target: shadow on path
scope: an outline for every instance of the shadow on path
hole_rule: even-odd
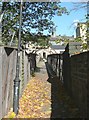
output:
[[[74,103],[74,101],[70,98],[66,92],[66,90],[64,88],[63,84],[55,74],[50,65],[46,62],[46,64],[45,62],[47,71],[49,77],[47,81],[50,83],[51,83],[51,118],[81,118],[81,113],[80,113],[78,108]]]
[[[75,105],[73,100],[69,97],[64,88],[63,85],[60,80],[56,77],[52,78],[49,78],[47,81],[51,83],[51,118],[82,118],[81,116],[81,112],[80,114],[78,107]]]
[[[58,78],[54,77],[56,78],[49,78],[47,81],[51,83],[51,109],[52,107],[51,111],[52,109],[51,114],[51,118],[60,118],[59,112],[60,114],[59,100],[59,94],[58,96],[59,92],[59,85]]]

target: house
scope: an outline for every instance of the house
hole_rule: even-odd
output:
[[[86,37],[87,30],[87,26],[86,22],[79,22],[77,23],[76,34],[76,39],[77,37],[81,37],[81,38],[84,44],[85,42],[86,44],[87,35]]]
[[[65,50],[65,46],[63,45],[53,45],[49,47],[56,53],[54,54],[62,54]]]
[[[81,42],[77,42],[73,41],[75,42],[69,42],[69,54],[71,55],[76,54],[81,52],[81,48],[82,44]]]
[[[51,49],[55,51],[56,54],[62,54],[65,50],[65,46],[66,48],[67,43],[75,41],[74,40],[74,36],[65,36],[67,35],[62,36],[58,35],[60,36],[56,36],[55,32],[54,34],[52,34],[49,41],[50,47]],[[58,41],[58,42],[57,43],[57,41]]]

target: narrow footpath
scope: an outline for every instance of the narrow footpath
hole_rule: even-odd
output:
[[[20,100],[19,105],[20,103],[19,114],[14,118],[81,118],[81,116],[79,112],[79,110],[75,105],[74,103],[67,94],[61,82],[57,77],[51,78],[49,80],[46,69],[45,64],[42,60],[38,65],[37,67],[38,67],[34,77],[32,77],[27,86]],[[7,116],[8,119],[8,115],[9,117],[11,113],[10,112]]]

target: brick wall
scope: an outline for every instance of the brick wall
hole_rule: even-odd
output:
[[[78,54],[70,56],[69,51],[69,45],[67,45],[65,49],[65,52],[63,54],[63,65],[62,69],[63,81],[64,86],[69,95],[71,96],[76,104],[79,108],[81,112],[81,117],[83,118],[87,118],[88,112],[89,112],[88,108],[89,102],[88,103],[89,99],[89,83],[88,85],[89,81],[89,52],[85,52]],[[60,57],[56,57],[61,55],[57,55],[53,54],[48,56],[48,60],[47,60],[49,64],[51,64],[53,70],[57,73],[57,71],[58,69],[59,71],[59,77],[60,75],[60,62],[57,61],[60,61]],[[59,68],[57,69],[57,65]]]
[[[62,72],[63,78],[63,83],[66,90],[70,96],[71,96],[75,103],[79,108],[81,112],[81,117],[83,118],[87,118],[88,116],[88,112],[89,112],[88,108],[89,104],[89,83],[88,85],[89,81],[89,52],[85,52],[78,54],[70,56],[69,51],[69,45],[67,45],[65,49],[65,52],[63,54],[63,58],[62,56],[63,62]],[[48,60],[47,60],[48,62],[52,67],[55,72],[57,72],[57,70],[59,70],[59,77],[60,75],[60,66],[60,62],[57,61],[60,61],[60,56],[61,55],[55,55],[53,54],[48,56]],[[57,66],[59,67],[58,69],[57,69],[56,65]],[[58,58],[57,56],[58,56],[59,56]]]
[[[69,46],[67,46],[64,53],[63,54],[63,81],[65,88],[69,94],[74,100],[76,104],[79,108],[82,114],[81,114],[83,118],[87,117],[88,113],[87,115],[88,107],[87,107],[88,105],[88,97],[89,91],[88,93],[89,89],[88,90],[89,86],[88,84],[89,80],[89,76],[88,78],[89,72],[89,52],[86,52],[75,55],[70,56],[69,53]]]
[[[72,97],[73,97],[76,103],[79,107],[82,113],[82,115],[84,118],[87,114],[87,95],[88,91],[87,87],[89,79],[88,76],[89,73],[88,68],[88,60],[89,52],[84,52],[86,53],[82,53],[77,55],[71,56],[71,79],[72,93]]]

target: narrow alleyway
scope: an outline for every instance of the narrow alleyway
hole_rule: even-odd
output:
[[[78,109],[74,104],[73,102],[67,94],[64,89],[62,84],[58,78],[57,77],[51,78],[49,80],[46,70],[45,64],[42,60],[38,65],[37,68],[38,66],[36,73],[35,72],[35,77],[32,77],[27,86],[20,100],[20,104],[19,113],[16,117],[17,118],[79,118],[81,117]]]

